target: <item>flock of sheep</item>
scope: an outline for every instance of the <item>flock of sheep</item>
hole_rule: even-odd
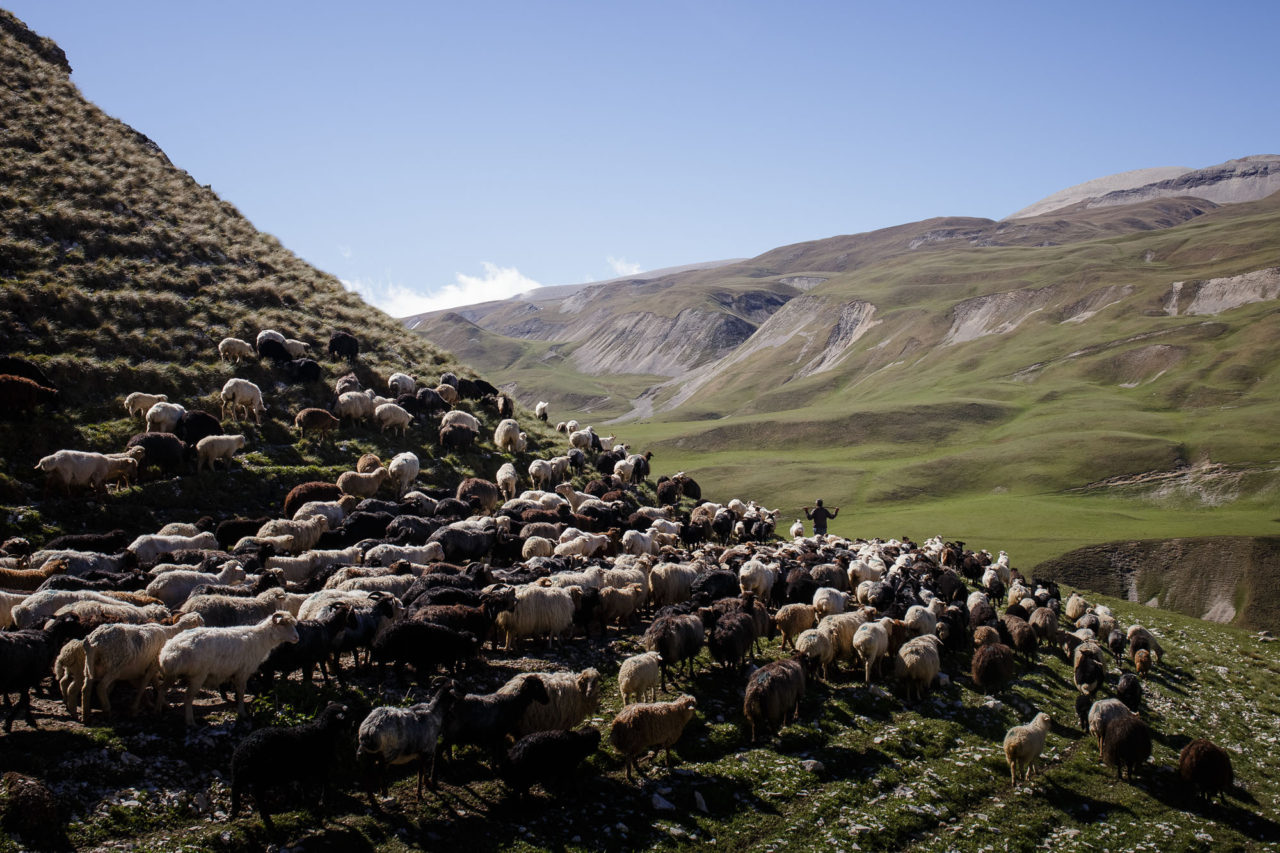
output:
[[[251,684],[264,691],[276,676],[337,679],[411,667],[425,702],[377,707],[355,720],[350,706],[330,704],[309,724],[255,731],[238,744],[232,760],[233,814],[249,793],[269,826],[270,789],[297,781],[331,791],[336,750],[347,749],[352,729],[367,786],[385,789],[389,767],[416,766],[419,790],[436,775],[436,756],[470,744],[515,793],[563,780],[600,747],[602,732],[582,722],[600,707],[601,672],[522,673],[491,694],[466,692],[485,645],[517,655],[527,643],[595,642],[639,630],[644,652],[621,659],[617,679],[623,707],[607,731],[629,779],[647,753],[673,747],[698,709],[695,694],[659,701],[671,681],[688,685],[706,657],[743,686],[742,718],[753,742],[792,722],[812,679],[839,680],[845,664],[866,682],[895,681],[909,704],[965,670],[979,691],[1002,690],[1044,649],[1073,662],[1081,727],[1096,736],[1104,762],[1130,774],[1151,755],[1151,735],[1141,715],[1141,678],[1165,656],[1157,638],[1138,624],[1122,629],[1108,610],[1021,575],[1007,560],[936,538],[916,543],[774,533],[779,514],[751,502],[710,503],[685,473],[656,479],[656,505],[645,503],[651,458],[570,421],[557,426],[568,437],[562,454],[516,466],[530,444],[509,401],[487,383],[446,374],[431,388],[398,371],[387,379],[387,397],[342,376],[331,406],[296,413],[297,430],[329,435],[344,421],[372,420],[404,437],[409,426],[440,414],[438,441],[445,450],[480,444],[481,418],[453,406],[468,398],[494,408],[493,449],[505,458],[493,480],[478,477],[416,490],[420,459],[408,449],[385,464],[369,453],[333,482],[300,483],[285,499],[282,516],[171,524],[154,533],[66,535],[36,551],[24,540],[7,541],[0,571],[0,692],[5,695],[7,733],[20,715],[33,727],[29,693],[53,675],[71,716],[112,715],[113,689],[129,684],[135,715],[146,697],[161,711],[173,686],[183,683],[186,726],[196,725],[194,701],[204,689],[233,688],[241,716]],[[244,434],[227,434],[210,413],[189,411],[161,395],[134,393],[124,407],[147,428],[119,455],[63,450],[39,460],[49,488],[132,483],[147,466],[169,473],[222,463],[246,445]],[[1182,753],[1182,776],[1208,795],[1232,787],[1231,761],[1220,747],[1198,738]],[[1003,745],[1013,782],[1030,773],[1045,746],[1052,721],[1044,712],[1008,732]],[[306,360],[307,344],[263,331],[255,346],[230,337],[217,348],[229,362],[257,356],[293,364]],[[254,383],[234,377],[222,388],[223,418],[260,421],[269,408]],[[751,660],[778,635],[784,657],[754,668]],[[359,343],[335,336],[329,353],[355,360]],[[1135,667],[1112,685],[1108,669],[1127,659]]]

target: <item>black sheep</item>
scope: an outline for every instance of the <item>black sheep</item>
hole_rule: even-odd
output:
[[[44,404],[50,407],[56,407],[59,399],[59,391],[43,386],[37,382],[25,377],[4,374],[0,374],[0,408],[6,417],[17,415],[30,415],[38,405]]]
[[[220,548],[227,549],[232,547],[243,538],[253,536],[267,523],[273,519],[269,515],[257,518],[246,518],[238,517],[222,521],[215,527],[214,534]]]
[[[473,744],[491,752],[497,764],[508,736],[515,735],[521,720],[530,705],[534,703],[546,704],[551,700],[544,684],[540,678],[524,678],[514,693],[469,694],[459,697],[452,714],[446,718],[441,735],[441,752],[450,756],[454,745]]]
[[[1204,738],[1198,738],[1187,744],[1181,751],[1179,761],[1179,774],[1183,781],[1194,787],[1198,795],[1210,800],[1215,793],[1221,798],[1234,785],[1234,776],[1229,754],[1219,746]]]
[[[971,661],[971,676],[976,687],[986,693],[990,693],[1002,688],[1013,679],[1015,673],[1014,652],[1009,647],[999,643],[982,646],[975,651]]]
[[[447,412],[450,408],[449,404],[433,389],[429,388],[420,388],[415,395],[420,413],[424,415],[433,415],[438,412]]]
[[[740,590],[740,583],[738,577],[734,572],[722,569],[716,569],[711,571],[700,573],[694,580],[691,587],[691,596],[709,603],[725,598],[736,596]]]
[[[113,553],[123,550],[133,541],[133,537],[122,529],[115,529],[108,533],[102,534],[71,534],[59,536],[45,544],[43,550],[71,550],[101,553]]]
[[[1139,712],[1142,698],[1142,691],[1141,680],[1134,673],[1124,673],[1119,679],[1116,689],[1116,697],[1131,711],[1135,713]]]
[[[450,424],[439,429],[439,442],[441,446],[449,450],[465,450],[470,448],[476,440],[478,433],[463,424]]]
[[[174,429],[174,435],[187,444],[187,453],[189,457],[195,458],[197,450],[196,445],[200,439],[213,435],[220,435],[225,434],[222,424],[216,416],[201,410],[191,410],[183,413]]]
[[[1116,659],[1120,659],[1124,654],[1127,643],[1127,638],[1124,632],[1114,628],[1110,633],[1107,639],[1107,646]]]
[[[333,334],[328,343],[328,352],[331,358],[342,358],[354,364],[360,352],[360,344],[356,337],[344,331],[340,331]]]
[[[275,832],[268,809],[268,792],[294,781],[305,788],[320,787],[320,803],[326,808],[333,800],[333,770],[339,763],[339,751],[348,749],[349,734],[354,722],[348,706],[331,702],[311,722],[296,726],[259,729],[246,736],[235,749],[231,762],[231,817],[236,818],[246,788],[252,796],[267,830]],[[308,797],[308,804],[314,812],[315,800]]]
[[[1104,763],[1117,768],[1117,779],[1123,778],[1124,771],[1128,770],[1128,778],[1132,782],[1134,770],[1151,757],[1152,745],[1150,730],[1146,722],[1136,715],[1124,715],[1116,718],[1107,724],[1103,734],[1101,752]]]
[[[1093,693],[1097,691],[1103,682],[1105,674],[1101,666],[1092,658],[1086,655],[1081,655],[1074,668],[1073,680],[1077,688],[1082,692]]]
[[[358,508],[344,519],[339,529],[353,544],[364,539],[382,539],[386,534],[388,528],[394,517],[391,513],[376,511],[369,511]]]
[[[326,662],[334,652],[338,638],[349,622],[352,608],[344,602],[337,602],[326,608],[324,613],[317,619],[301,620],[297,622],[298,642],[280,644],[273,649],[257,671],[266,678],[268,689],[272,686],[276,672],[286,676],[301,669],[303,681],[308,684],[312,683],[312,667],[319,666],[324,684],[328,684],[329,674]]]
[[[0,693],[6,713],[4,732],[10,732],[15,718],[21,713],[30,727],[34,729],[39,728],[31,711],[30,689],[39,685],[52,671],[53,663],[64,644],[72,638],[83,637],[86,633],[75,615],[65,615],[55,619],[47,629],[30,629],[0,632]],[[16,705],[10,707],[9,696],[12,692],[20,695]]]
[[[688,660],[688,674],[691,679],[693,673],[694,661],[704,642],[704,628],[699,616],[685,614],[657,615],[643,635],[642,644],[647,651],[658,651],[661,656],[661,682],[665,690],[669,666],[678,666],[683,661]]]
[[[11,356],[0,357],[0,374],[21,377],[28,379],[47,389],[57,389],[57,387],[38,366],[31,362],[23,359]]]
[[[383,593],[376,592],[369,594],[368,603],[360,603],[352,606],[346,624],[334,644],[333,666],[335,675],[341,677],[340,659],[343,652],[352,652],[355,662],[359,665],[359,649],[368,648],[378,634],[393,623],[400,609],[394,597]]]
[[[508,750],[500,768],[500,776],[511,791],[522,799],[532,785],[540,783],[545,788],[563,785],[574,775],[579,765],[599,748],[601,736],[598,730],[590,726],[584,726],[572,731],[547,731],[532,733],[520,739]]]
[[[286,379],[293,384],[303,384],[319,382],[323,380],[323,372],[321,367],[315,360],[306,358],[288,360],[282,365]]]
[[[306,503],[313,501],[336,501],[342,497],[342,492],[335,483],[316,481],[310,481],[295,486],[286,496],[283,506],[283,514],[285,518],[292,519],[297,510]]]
[[[260,359],[268,359],[278,366],[284,365],[292,360],[292,356],[284,345],[277,340],[269,339],[262,339],[257,342],[257,354]]]
[[[139,476],[146,469],[157,468],[163,476],[169,477],[181,473],[186,457],[186,444],[172,433],[148,432],[134,435],[127,443],[126,448],[142,447],[145,453],[139,464]]]
[[[393,663],[398,676],[405,663],[412,665],[421,680],[436,674],[437,667],[444,666],[455,674],[463,664],[478,657],[480,649],[479,639],[469,632],[458,632],[440,625],[415,621],[402,621],[389,626],[376,637],[372,646],[372,657],[384,669],[387,662]]]
[[[785,603],[812,603],[814,595],[820,587],[807,570],[801,567],[795,567],[787,574],[785,582]],[[879,609],[885,609],[892,598],[879,605],[873,604]]]
[[[1080,726],[1081,730],[1087,734],[1089,731],[1088,718],[1089,712],[1093,704],[1093,698],[1090,694],[1078,694],[1075,701],[1075,708]]]
[[[726,613],[720,616],[715,622],[708,641],[708,647],[713,660],[725,666],[741,667],[750,651],[756,639],[756,630],[752,619],[748,614],[739,611]]]
[[[798,715],[799,704],[805,692],[806,680],[801,656],[797,654],[795,658],[774,661],[755,671],[749,677],[744,696],[744,714],[747,719],[753,744],[757,739],[762,730],[767,733],[776,731]]]
[[[439,385],[449,385],[455,388],[458,388],[459,380],[457,376],[452,372],[446,372],[441,374]]]
[[[673,506],[678,504],[682,493],[680,484],[673,480],[660,478],[657,484],[656,491],[657,502],[659,506]]]
[[[689,498],[696,503],[700,503],[702,499],[702,493],[699,484],[694,480],[686,475],[677,475],[676,480],[681,483],[682,490],[685,497]]]
[[[406,515],[402,515],[393,519],[387,527],[384,533],[389,543],[400,545],[423,545],[436,530],[443,526],[443,523],[437,520]]]
[[[492,532],[471,531],[453,527],[440,527],[428,538],[428,542],[438,542],[444,550],[444,560],[452,562],[478,560],[485,557],[493,547],[496,535]]]

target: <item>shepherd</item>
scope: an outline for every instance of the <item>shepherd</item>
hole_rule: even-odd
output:
[[[840,507],[829,510],[824,506],[822,499],[817,499],[815,507],[803,507],[806,517],[813,521],[814,536],[824,536],[827,532],[827,521],[837,517]]]

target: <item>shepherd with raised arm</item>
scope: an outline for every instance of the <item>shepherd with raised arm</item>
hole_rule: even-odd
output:
[[[822,499],[817,499],[815,507],[803,507],[806,517],[813,521],[814,536],[826,535],[828,520],[837,518],[839,507],[830,510],[825,507]]]

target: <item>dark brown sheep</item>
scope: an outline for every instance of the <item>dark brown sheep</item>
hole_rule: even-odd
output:
[[[1187,744],[1180,753],[1179,764],[1179,774],[1183,781],[1194,787],[1198,795],[1211,799],[1215,793],[1222,799],[1226,791],[1232,788],[1234,783],[1233,769],[1227,752],[1207,739],[1199,738]]]
[[[43,386],[29,378],[3,373],[0,377],[0,410],[10,416],[17,415],[26,416],[43,403],[52,406],[57,404],[59,391]]]
[[[1118,717],[1107,724],[1103,734],[1101,752],[1104,763],[1117,769],[1117,779],[1123,778],[1123,773],[1127,768],[1129,781],[1132,781],[1134,770],[1150,758],[1152,751],[1151,735],[1148,724],[1136,715],[1131,714]]]
[[[333,501],[342,498],[342,493],[337,484],[317,481],[310,481],[294,487],[286,496],[283,506],[284,517],[290,519],[303,504],[312,501]]]
[[[1014,654],[1012,649],[1000,643],[981,646],[975,651],[971,663],[971,676],[976,687],[986,693],[990,693],[1002,688],[1012,681],[1015,673]]]
[[[339,426],[340,420],[329,412],[323,409],[314,407],[301,410],[295,417],[295,426],[298,430],[301,438],[305,437],[308,431],[318,433],[322,439],[333,430]]]
[[[798,714],[799,704],[805,692],[805,674],[801,655],[791,659],[774,661],[757,670],[749,677],[744,698],[744,713],[748,722],[752,741],[755,742],[762,731],[770,733],[775,732],[783,725],[794,720]]]

